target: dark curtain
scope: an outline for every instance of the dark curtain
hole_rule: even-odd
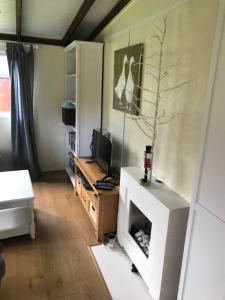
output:
[[[14,169],[19,170],[24,169],[28,169],[32,180],[34,181],[39,179],[41,175],[38,160],[36,148],[34,127],[33,114],[33,91],[34,69],[34,62],[33,47],[26,48],[20,43],[7,43],[7,50],[6,50],[9,68],[11,83],[11,129],[12,151]]]

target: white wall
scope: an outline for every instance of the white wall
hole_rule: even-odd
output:
[[[154,53],[159,53],[158,42],[153,37],[157,31],[154,24],[161,28],[163,23],[163,16],[167,15],[167,33],[164,47],[163,66],[165,70],[167,66],[176,65],[176,68],[170,70],[168,75],[160,87],[164,90],[186,81],[190,82],[181,88],[173,90],[163,95],[163,103],[169,116],[175,113],[184,113],[179,115],[172,121],[158,127],[153,169],[154,175],[168,186],[186,199],[190,201],[197,158],[201,120],[203,111],[207,85],[210,61],[215,29],[218,7],[218,0],[188,0],[184,1],[166,0],[133,0],[100,34],[95,41],[105,41],[105,50],[103,104],[103,128],[109,131],[116,142],[114,149],[121,149],[123,129],[123,112],[113,109],[113,84],[114,62],[114,51],[122,48],[127,47],[130,33],[130,46],[139,43],[144,43],[144,57],[149,57]],[[143,166],[143,154],[146,144],[151,144],[151,138],[148,138],[128,116],[126,123],[124,150],[124,166]],[[144,67],[142,75],[142,87],[155,90],[155,82],[145,71],[155,72],[153,68]],[[153,107],[144,103],[140,106],[142,113],[146,115],[154,115]],[[113,163],[118,165],[120,161],[119,151],[114,150],[113,157]],[[142,92],[142,98],[148,100],[155,101],[155,97],[147,92]],[[151,65],[157,65],[158,58],[156,55],[151,61]]]
[[[55,46],[39,45],[39,49],[35,50],[35,60],[34,83],[34,117],[36,134],[37,148],[40,165],[42,171],[59,170],[64,168],[64,149],[65,145],[64,138],[65,127],[61,120],[61,104],[64,98],[64,52],[62,47]]]

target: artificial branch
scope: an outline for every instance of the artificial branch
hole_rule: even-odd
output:
[[[155,117],[147,116],[143,114],[142,113],[141,109],[133,102],[131,104],[139,114],[139,116],[141,116],[143,118],[148,119],[149,118],[150,119]]]
[[[163,31],[162,30],[157,24],[153,24],[155,28],[159,30],[159,31],[163,36]]]
[[[133,66],[138,65],[142,65],[150,67],[156,70],[157,70],[157,66],[156,66],[152,64],[140,62],[136,62],[138,63],[133,63]]]
[[[140,124],[139,125],[137,118],[136,120],[134,116],[130,116],[132,117],[126,117],[134,121],[139,128],[145,135],[151,139],[152,139],[152,135],[151,135],[142,128]]]
[[[176,117],[179,115],[184,115],[184,113],[175,113],[171,116],[170,116],[169,120],[161,122],[157,122],[157,126],[162,125],[169,123]]]
[[[145,74],[149,75],[154,79],[157,81],[157,78],[153,73],[149,72],[146,71]]]
[[[153,167],[155,146],[157,135],[157,128],[162,125],[167,124],[180,115],[185,115],[182,113],[174,113],[170,116],[167,115],[166,109],[163,104],[162,100],[166,99],[166,96],[161,96],[169,92],[178,89],[190,83],[190,81],[186,81],[167,88],[162,89],[162,83],[165,78],[169,76],[169,71],[176,68],[179,64],[172,64],[165,67],[164,58],[166,50],[164,50],[164,45],[166,37],[167,31],[167,15],[163,19],[163,24],[162,28],[155,24],[152,25],[159,31],[152,37],[159,42],[159,51],[152,54],[148,56],[144,56],[141,52],[140,54],[139,61],[132,65],[142,65],[146,67],[145,74],[151,76],[156,83],[156,88],[154,89],[147,87],[143,87],[138,84],[134,85],[134,87],[138,88],[141,92],[145,91],[151,97],[150,100],[142,98],[140,98],[133,94],[133,101],[128,105],[132,105],[139,115],[137,116],[130,115],[126,117],[135,122],[138,127],[147,137],[151,139],[152,151],[152,165]],[[148,103],[153,106],[153,115],[145,115],[136,103],[139,101]],[[158,61],[153,63],[155,64],[147,63],[145,61],[156,57]],[[152,168],[151,166],[150,175],[150,182],[152,177]],[[145,62],[141,62],[143,58]]]
[[[158,53],[154,53],[149,56],[144,56],[142,53],[141,56],[144,60],[145,59],[150,59],[156,56],[160,56],[159,55]]]
[[[190,81],[186,81],[184,82],[169,88],[165,89],[161,91],[160,90],[160,94],[173,90],[177,89],[184,86],[185,85],[190,83]]]
[[[154,157],[154,152],[156,137],[157,131],[156,133],[158,111],[159,107],[160,97],[161,78],[162,74],[161,75],[162,71],[163,53],[163,48],[167,30],[167,17],[164,17],[163,20],[164,25],[163,27],[161,41],[159,53],[158,72],[158,77],[156,97],[155,117],[154,122],[153,128],[152,145],[152,163],[153,165]],[[150,173],[150,182],[152,178],[152,168],[151,166]]]
[[[138,88],[138,89],[146,91],[153,94],[157,94],[157,92],[149,89],[147,88],[141,87],[140,85],[136,85],[134,86]]]
[[[134,100],[138,101],[136,100],[149,103],[155,106],[155,103],[149,100],[138,97],[135,95],[132,96],[136,99]],[[126,90],[126,89],[125,88],[125,90]]]
[[[147,122],[146,118],[138,116],[133,116],[127,115],[127,118],[130,119],[138,121],[143,121],[145,123],[146,127],[148,127],[153,133],[153,125],[152,127],[151,123]]]

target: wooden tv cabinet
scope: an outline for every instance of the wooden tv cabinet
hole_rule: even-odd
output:
[[[119,200],[119,186],[114,186],[113,190],[109,191],[101,190],[95,188],[94,183],[98,180],[102,179],[105,175],[100,168],[96,163],[86,163],[92,159],[88,158],[75,158],[76,173],[75,178],[75,186],[76,192],[80,199],[87,213],[94,228],[95,233],[98,241],[101,242],[104,234],[111,232],[116,232],[117,226],[118,198]],[[81,175],[87,180],[91,187],[91,190],[87,190],[83,185],[80,176]]]

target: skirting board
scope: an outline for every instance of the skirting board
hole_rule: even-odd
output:
[[[96,263],[107,286],[113,300],[135,300],[139,299],[146,300],[153,300],[148,292],[148,289],[140,275],[131,272],[131,267],[132,263],[131,261],[124,251],[124,250],[118,247],[112,250],[108,250],[102,245],[98,245],[96,246],[91,246],[90,249],[92,256],[95,260]]]

